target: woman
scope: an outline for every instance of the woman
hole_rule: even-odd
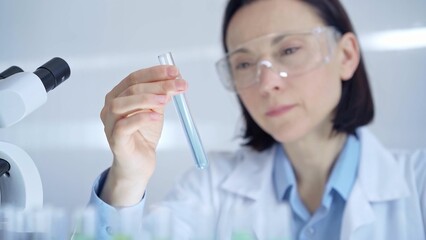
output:
[[[227,55],[217,63],[218,72],[226,87],[236,93],[241,105],[246,125],[245,137],[246,143],[236,154],[212,156],[208,172],[190,172],[177,186],[163,204],[175,213],[180,234],[192,234],[184,228],[195,217],[190,215],[200,204],[209,207],[215,217],[219,240],[228,238],[225,232],[232,211],[238,209],[261,212],[267,208],[278,209],[284,201],[291,207],[292,239],[426,239],[426,154],[422,152],[395,155],[384,149],[371,133],[361,127],[372,121],[374,113],[373,102],[357,39],[347,15],[338,0],[231,0],[227,6],[223,28],[223,43]],[[104,214],[111,214],[117,209],[142,215],[145,189],[155,168],[157,144],[162,131],[164,107],[170,100],[170,96],[187,90],[187,82],[176,78],[179,74],[175,67],[156,66],[132,73],[107,94],[101,116],[114,158],[111,168],[103,174],[95,185],[91,201]],[[259,223],[254,223],[253,234],[260,239],[265,239],[258,227]],[[106,230],[109,223],[106,217],[101,224]]]

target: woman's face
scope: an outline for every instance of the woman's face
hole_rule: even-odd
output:
[[[329,134],[332,129],[333,112],[339,101],[341,94],[341,79],[339,62],[337,57],[338,51],[333,51],[330,62],[296,77],[281,78],[277,73],[266,68],[261,68],[259,75],[259,82],[246,88],[237,91],[239,96],[249,113],[261,128],[280,142],[285,143],[301,140],[309,134],[317,132]],[[230,52],[238,48],[245,43],[251,40],[265,35],[289,31],[308,30],[320,26],[324,26],[323,22],[310,6],[298,0],[259,0],[242,8],[233,16],[227,31],[227,45]]]

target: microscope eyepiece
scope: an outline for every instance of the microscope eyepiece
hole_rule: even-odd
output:
[[[54,89],[55,88],[64,81],[70,77],[71,71],[69,66],[66,61],[58,57],[55,57],[38,68],[34,73],[35,74],[39,77],[43,84],[47,92]]]
[[[61,58],[55,57],[41,66],[34,72],[25,72],[18,67],[14,66],[0,73],[0,128],[8,127],[16,123],[22,119],[47,101],[47,93],[55,88],[70,77],[71,72],[68,64]]]

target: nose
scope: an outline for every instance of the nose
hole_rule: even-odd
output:
[[[273,65],[270,61],[266,60],[263,60],[258,63],[258,72],[257,74],[258,80],[260,84],[260,88],[262,91],[279,90],[286,86],[284,85],[286,84],[283,78],[289,77],[288,76],[287,72],[283,71],[278,71],[274,69]]]

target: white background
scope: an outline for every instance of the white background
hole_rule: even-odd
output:
[[[6,129],[0,129],[0,140],[18,145],[30,154],[39,169],[42,179],[46,204],[72,209],[83,206],[87,203],[93,181],[112,161],[99,116],[106,93],[130,72],[157,64],[157,55],[171,50],[184,78],[188,80],[190,86],[187,97],[194,118],[207,151],[235,149],[239,145],[240,113],[234,96],[223,89],[214,69],[214,62],[221,56],[220,29],[225,0],[162,0],[150,1],[80,0],[68,1],[60,0],[0,0],[0,72],[12,65],[17,65],[28,71],[34,71],[37,67],[53,57],[58,56],[68,61],[72,71],[70,79],[48,94],[48,102],[19,123]],[[366,41],[371,34],[398,29],[426,28],[426,0],[360,0],[354,1],[344,0],[345,5],[360,37],[374,95],[376,107],[376,118],[371,128],[387,147],[413,149],[426,147],[426,93],[426,45],[408,50],[379,50]],[[192,158],[173,106],[169,105],[166,112],[166,124],[159,148],[157,169],[149,187],[149,203],[160,200],[183,171],[194,166]]]

